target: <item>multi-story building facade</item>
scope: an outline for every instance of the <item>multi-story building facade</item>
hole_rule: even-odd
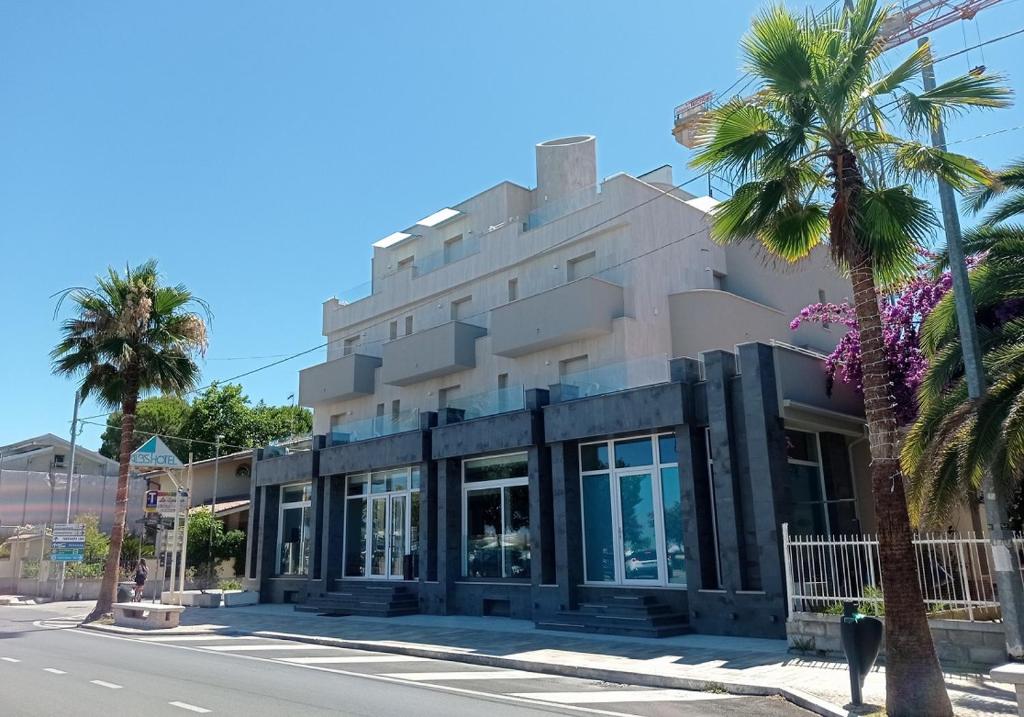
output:
[[[328,300],[322,309],[328,361],[300,372],[300,401],[314,410],[314,439],[304,450],[266,452],[255,466],[249,572],[270,599],[292,599],[322,610],[502,614],[535,619],[541,625],[665,634],[691,628],[749,634],[780,634],[784,622],[778,525],[786,520],[811,532],[848,528],[861,512],[853,486],[862,429],[858,399],[840,390],[828,395],[819,359],[839,338],[828,326],[788,327],[792,317],[814,300],[843,301],[851,290],[820,249],[796,267],[774,265],[752,243],[723,247],[710,240],[708,215],[717,202],[676,188],[668,165],[638,176],[620,173],[598,182],[594,137],[580,136],[544,142],[536,146],[537,185],[533,190],[506,181],[375,243],[370,294],[355,301]]]

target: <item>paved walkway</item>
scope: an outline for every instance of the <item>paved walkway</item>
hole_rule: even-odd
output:
[[[701,635],[688,635],[659,639],[604,636],[537,630],[532,622],[508,619],[418,615],[392,618],[327,617],[295,612],[289,605],[265,605],[214,610],[188,609],[182,616],[180,632],[257,633],[314,641],[357,643],[378,651],[440,656],[482,664],[495,664],[665,687],[673,686],[716,690],[722,684],[731,692],[761,695],[782,689],[811,702],[802,705],[823,714],[848,714],[841,706],[849,701],[848,673],[842,661],[806,658],[788,653],[786,641]],[[1016,714],[1015,696],[1010,686],[989,682],[983,673],[947,671],[947,685],[958,716]],[[884,670],[878,667],[867,679],[863,695],[868,707],[858,713],[878,712],[884,705]]]

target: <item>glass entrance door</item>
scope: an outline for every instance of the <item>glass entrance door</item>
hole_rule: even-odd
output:
[[[403,494],[389,495],[389,525],[391,526],[389,534],[389,543],[390,565],[389,578],[400,579],[404,578],[404,558],[407,547],[407,495]]]
[[[638,583],[657,583],[661,581],[664,561],[664,544],[660,539],[660,520],[655,480],[651,472],[636,473],[619,473],[617,477],[618,499],[620,510],[619,538],[622,563],[622,574],[624,581]]]
[[[387,518],[388,508],[388,496],[374,497],[371,501],[371,529],[369,534],[370,546],[369,556],[370,564],[369,575],[373,577],[387,578],[388,565],[388,522]]]
[[[370,563],[369,576],[384,579],[402,579],[404,575],[404,557],[408,547],[408,496],[403,493],[379,496],[371,499],[371,528],[369,536],[370,544],[369,559]]]

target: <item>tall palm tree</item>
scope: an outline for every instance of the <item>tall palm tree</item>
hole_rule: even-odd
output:
[[[110,545],[97,604],[85,621],[94,620],[109,612],[115,594],[120,552],[124,534],[128,492],[129,466],[137,405],[140,395],[148,392],[181,393],[195,388],[200,373],[194,357],[206,351],[209,308],[183,285],[163,285],[155,261],[151,260],[135,268],[127,268],[123,276],[111,267],[105,276],[96,277],[97,288],[73,288],[62,292],[57,309],[68,299],[74,304],[74,316],[62,322],[62,339],[51,352],[54,374],[79,377],[82,398],[94,395],[103,406],[122,411],[118,485]]]
[[[973,405],[968,396],[953,294],[945,296],[922,326],[922,347],[930,365],[918,393],[920,413],[902,448],[903,465],[910,481],[911,505],[922,521],[937,522],[945,519],[962,501],[972,506],[986,468],[1009,494],[1024,475],[1024,223],[1024,161],[1018,161],[997,175],[995,181],[973,193],[970,206],[980,212],[996,197],[1000,201],[984,216],[982,224],[964,235],[965,252],[978,258],[979,263],[969,276],[985,369],[990,385],[982,398]],[[948,266],[948,254],[940,254],[936,270]]]
[[[912,273],[919,247],[930,237],[937,223],[931,207],[913,194],[912,184],[939,176],[959,189],[987,177],[982,167],[972,160],[894,134],[894,126],[917,134],[943,117],[971,107],[997,107],[1007,105],[1009,92],[991,75],[962,76],[925,93],[913,93],[907,86],[932,60],[928,44],[919,47],[889,71],[882,67],[882,26],[889,14],[873,0],[860,0],[850,8],[801,17],[778,5],[757,15],[741,46],[747,70],[759,84],[752,98],[732,100],[709,112],[701,130],[703,143],[692,165],[736,177],[740,187],[713,212],[711,236],[722,243],[755,239],[768,252],[789,261],[799,261],[824,242],[837,265],[849,271],[862,344],[864,401],[872,460],[871,471],[886,611],[887,707],[889,716],[952,714],[928,627],[918,577],[898,452],[899,437],[883,343],[878,289]]]

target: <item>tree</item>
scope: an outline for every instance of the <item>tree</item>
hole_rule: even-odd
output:
[[[935,277],[928,272],[929,267],[922,267],[918,275],[880,302],[879,312],[881,317],[887,367],[892,381],[892,392],[899,425],[904,426],[913,421],[918,412],[916,392],[924,376],[928,364],[920,345],[920,326],[952,285],[951,275],[946,271]],[[825,360],[826,390],[830,393],[837,377],[854,388],[858,394],[863,395],[863,369],[861,361],[862,350],[859,327],[854,307],[847,302],[837,303],[817,303],[806,306],[791,323],[790,328],[794,330],[806,322],[845,326],[848,330]]]
[[[187,401],[180,396],[174,395],[148,397],[140,401],[136,413],[136,427],[132,442],[132,450],[136,450],[152,433],[164,436],[176,436],[181,434],[189,409]],[[109,458],[117,459],[121,440],[121,427],[122,415],[120,411],[116,411],[107,416],[107,426],[102,435],[99,453]],[[187,455],[187,444],[172,438],[164,438],[165,443],[177,456]]]
[[[971,107],[1005,107],[1010,93],[993,77],[983,73],[962,76],[920,95],[906,87],[932,61],[929,44],[923,44],[889,70],[882,66],[882,27],[890,14],[873,0],[859,0],[850,8],[801,17],[778,5],[757,15],[741,46],[747,69],[759,86],[750,100],[735,99],[709,111],[701,131],[704,143],[692,165],[736,178],[740,186],[712,212],[711,237],[721,242],[755,239],[766,251],[790,262],[805,258],[817,244],[826,244],[836,264],[850,272],[862,350],[863,386],[871,456],[871,479],[879,533],[879,556],[885,593],[887,661],[887,713],[893,717],[924,714],[940,717],[952,713],[929,630],[920,589],[898,450],[899,438],[883,336],[878,289],[912,275],[917,253],[937,224],[932,207],[913,194],[912,183],[940,177],[959,189],[989,176],[976,161],[893,134],[889,126],[901,126],[913,135],[947,116]]]
[[[195,356],[204,352],[207,345],[208,308],[183,285],[168,286],[162,283],[155,261],[151,260],[121,274],[111,267],[105,276],[96,277],[96,289],[79,287],[63,291],[56,310],[68,299],[74,306],[74,314],[61,324],[62,339],[52,351],[53,369],[56,374],[77,377],[82,398],[94,396],[103,406],[121,409],[121,441],[119,455],[119,472],[110,545],[97,604],[85,621],[92,621],[109,612],[115,593],[120,554],[125,530],[130,458],[133,446],[137,406],[141,394],[151,391],[182,393],[194,388],[200,375]],[[193,310],[197,306],[203,315]]]
[[[197,575],[211,574],[222,561],[232,558],[236,559],[235,567],[237,571],[244,563],[246,536],[242,530],[225,531],[221,520],[214,517],[209,508],[201,508],[191,513],[188,522],[188,566],[196,568]]]
[[[1024,474],[1024,224],[1010,221],[1024,217],[1024,160],[1001,172],[992,185],[974,192],[972,206],[979,211],[996,198],[1001,199],[978,227],[965,235],[964,250],[980,261],[969,276],[984,367],[990,387],[975,405],[969,400],[953,293],[942,299],[922,327],[922,347],[930,363],[918,393],[920,415],[903,444],[902,463],[910,479],[912,507],[923,519],[942,520],[962,502],[972,503],[979,492],[984,470],[988,469],[1009,495],[1013,495]],[[948,264],[948,254],[940,257],[939,268]]]

